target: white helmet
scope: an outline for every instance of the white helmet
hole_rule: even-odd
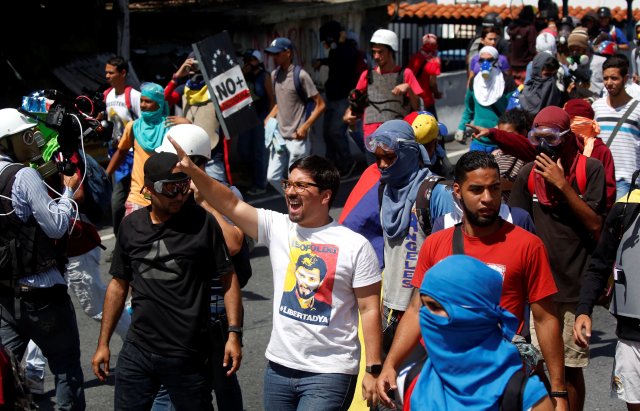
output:
[[[380,44],[389,46],[394,52],[398,52],[398,38],[395,32],[385,29],[380,29],[373,33],[370,43],[376,44]]]
[[[182,148],[188,156],[201,156],[209,160],[211,159],[211,143],[208,134],[203,128],[193,124],[180,124],[170,128],[165,135],[163,142],[160,146],[155,149],[156,152],[164,152],[177,153],[171,142],[166,137],[171,136]]]
[[[37,122],[29,117],[12,108],[6,108],[4,109],[0,109],[0,139],[10,135],[15,134],[33,127],[37,126]]]

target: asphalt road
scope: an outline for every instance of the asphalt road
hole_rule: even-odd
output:
[[[273,288],[270,262],[265,248],[255,248],[250,259],[254,273],[249,283],[243,290],[243,301],[245,313],[243,361],[238,376],[243,390],[244,406],[246,410],[262,410],[262,399],[263,377],[266,362],[264,354],[271,330],[272,298]],[[616,340],[614,318],[600,308],[595,311],[594,319],[595,331],[592,338],[591,363],[585,372],[587,391],[585,410],[622,410],[626,408],[621,401],[609,398],[609,385]],[[79,308],[75,296],[71,296],[75,305],[81,341],[82,363],[85,376],[85,392],[88,410],[93,411],[113,410],[114,376],[116,369],[117,356],[121,345],[120,337],[114,335],[111,344],[111,375],[106,383],[98,382],[91,369],[91,358],[95,350],[99,331],[99,324],[84,314]],[[45,384],[45,395],[36,398],[41,410],[53,410],[55,399],[53,378],[47,369]],[[284,201],[270,190],[266,195],[250,202],[257,206],[285,212]],[[336,218],[340,213],[346,197],[358,178],[352,177],[343,181],[342,187],[331,214]],[[454,163],[467,147],[455,143],[448,143],[447,148]],[[100,231],[108,251],[113,250],[114,240],[109,226]],[[103,252],[101,270],[105,283],[109,280],[108,271],[109,264],[105,263]]]

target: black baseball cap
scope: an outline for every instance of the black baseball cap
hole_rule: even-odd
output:
[[[152,155],[144,164],[144,182],[146,186],[153,186],[155,182],[163,180],[164,181],[179,181],[188,178],[186,174],[181,172],[175,173],[172,172],[178,161],[178,157],[175,153],[161,152]]]

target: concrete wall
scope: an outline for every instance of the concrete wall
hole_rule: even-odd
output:
[[[450,135],[454,134],[457,129],[460,120],[464,109],[464,98],[466,91],[466,84],[467,82],[466,71],[456,71],[442,74],[437,78],[439,90],[443,91],[443,96],[440,100],[436,100],[436,109],[439,121],[443,123],[447,126]]]

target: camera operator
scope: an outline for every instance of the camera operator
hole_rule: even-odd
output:
[[[57,405],[59,410],[85,410],[82,369],[80,363],[80,343],[74,308],[67,293],[67,286],[62,274],[66,261],[65,253],[66,245],[64,240],[72,217],[76,214],[71,199],[79,183],[76,174],[64,178],[64,192],[57,203],[50,197],[40,176],[36,170],[20,163],[36,158],[39,153],[37,123],[14,109],[1,109],[0,114],[0,230],[0,251],[9,252],[9,257],[0,264],[0,343],[12,351],[17,358],[21,359],[30,338],[40,346],[55,376]]]

